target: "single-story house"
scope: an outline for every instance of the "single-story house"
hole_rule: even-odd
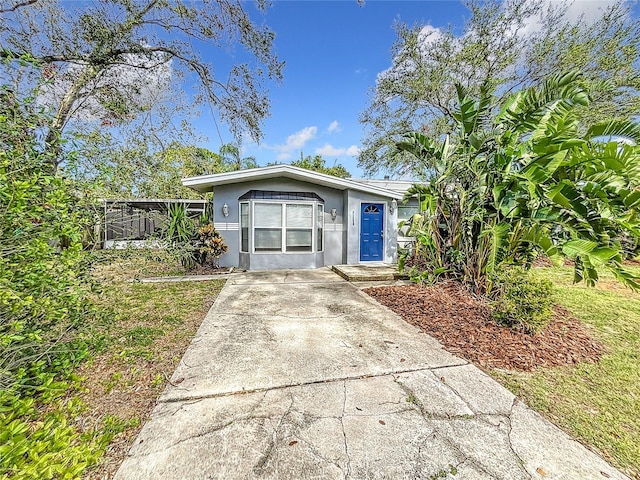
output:
[[[415,214],[418,204],[407,206],[400,205],[407,189],[412,183],[386,180],[364,180],[344,179],[288,165],[275,165],[266,167],[187,178],[182,179],[183,184],[200,192],[214,192],[214,226],[224,238],[229,251],[220,258],[220,266],[237,266],[243,269],[317,268],[324,266],[344,264],[393,263],[397,261],[399,216],[407,218],[409,208]]]

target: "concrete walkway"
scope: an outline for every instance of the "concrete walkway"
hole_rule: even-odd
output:
[[[411,326],[328,269],[309,271],[252,272],[231,275],[162,395],[150,421],[143,428],[115,479],[234,479],[257,478],[284,479],[533,479],[542,478],[583,479],[628,478],[525,406],[509,392],[473,366],[443,350],[435,340]]]

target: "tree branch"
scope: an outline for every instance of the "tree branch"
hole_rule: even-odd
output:
[[[25,0],[23,1],[15,4],[12,6],[13,7],[0,9],[0,14],[5,13],[12,12],[18,9],[19,8],[34,4],[38,2],[38,0]]]

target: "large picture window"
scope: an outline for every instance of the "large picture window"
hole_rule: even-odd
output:
[[[249,203],[240,203],[241,215],[240,214],[241,243],[242,251],[249,251],[250,247],[249,236],[253,231],[253,251],[257,253],[267,253],[271,252],[294,253],[321,251],[323,247],[324,207],[316,203],[289,202],[253,202],[253,227],[245,226],[245,222],[249,223]]]

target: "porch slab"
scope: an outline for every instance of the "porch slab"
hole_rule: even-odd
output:
[[[385,281],[406,280],[409,278],[407,274],[399,272],[396,264],[377,264],[373,265],[336,265],[332,266],[332,270],[349,282],[364,282]]]

